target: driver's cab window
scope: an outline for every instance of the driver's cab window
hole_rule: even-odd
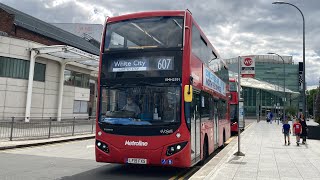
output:
[[[179,122],[180,120],[179,111],[180,113],[180,91],[181,91],[179,87],[166,87],[139,86],[135,87],[129,87],[107,88],[102,88],[101,93],[101,114],[102,118],[125,118],[137,121],[147,121],[155,124],[163,122]]]

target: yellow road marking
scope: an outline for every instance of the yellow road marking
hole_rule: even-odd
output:
[[[186,173],[185,169],[184,171],[181,172],[174,176],[169,179],[170,180],[174,180],[181,176],[182,175]]]
[[[197,168],[194,168],[192,169],[178,179],[179,180],[183,180],[187,178],[185,177],[187,177],[191,174],[200,169]]]
[[[232,137],[231,137],[224,143],[228,144],[236,137],[234,136]]]
[[[182,176],[180,175],[184,173],[184,172],[178,174],[170,178],[169,180],[174,180],[178,178],[178,179],[178,180],[182,180],[189,176],[189,175],[198,169],[195,168],[193,169],[192,169]],[[237,136],[233,136],[229,138],[225,143],[228,144]],[[246,129],[250,127],[253,123],[251,123],[249,124],[244,128]],[[181,177],[179,178],[177,177]]]
[[[248,126],[245,127],[245,129],[249,128],[253,123],[249,123]]]

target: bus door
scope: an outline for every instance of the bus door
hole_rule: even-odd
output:
[[[219,126],[218,122],[219,124],[218,111],[218,100],[215,99],[213,102],[214,116],[214,143],[215,149],[218,148],[219,138]]]
[[[193,96],[193,98],[191,106],[191,128],[190,126],[191,132],[191,156],[192,164],[193,164],[199,161],[201,157],[200,158],[201,140],[201,127],[200,108],[201,107],[200,100],[200,93],[194,91]]]

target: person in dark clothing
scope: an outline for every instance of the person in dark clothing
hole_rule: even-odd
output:
[[[301,137],[303,141],[302,140],[302,144],[305,144],[306,142],[306,140],[308,128],[303,114],[302,114],[300,119],[300,123],[302,126],[302,130]]]

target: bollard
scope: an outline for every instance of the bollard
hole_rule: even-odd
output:
[[[13,133],[14,119],[15,117],[12,117],[11,126],[10,136],[10,140],[11,142],[13,137]]]
[[[50,138],[51,134],[51,128],[52,122],[52,118],[50,116],[49,123],[49,129],[48,138]]]
[[[74,132],[75,124],[75,116],[73,120],[72,132],[72,136],[74,136]]]

